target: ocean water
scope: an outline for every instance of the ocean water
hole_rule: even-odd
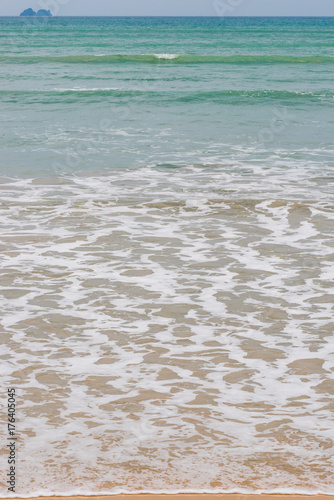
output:
[[[1,235],[0,320],[0,368],[2,388],[0,470],[8,471],[6,395],[8,386],[17,389],[17,493],[8,492],[5,472],[0,476],[1,497],[156,491],[322,492],[334,494],[333,461],[333,287],[334,18],[0,18],[0,231]]]

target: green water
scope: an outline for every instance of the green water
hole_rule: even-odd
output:
[[[292,151],[308,160],[331,162],[333,123],[334,87],[334,18],[57,18],[47,19],[1,18],[0,23],[1,48],[0,104],[2,123],[6,124],[0,139],[1,172],[27,176],[73,173],[83,170],[99,170],[171,163],[176,165],[231,162],[263,160]]]

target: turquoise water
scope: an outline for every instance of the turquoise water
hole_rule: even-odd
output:
[[[6,126],[1,139],[1,171],[29,176],[50,174],[54,170],[68,172],[170,164],[179,165],[213,163],[218,164],[225,159],[250,161],[259,160],[290,151],[308,160],[331,161],[334,91],[333,85],[334,53],[333,18],[272,19],[260,18],[74,18],[30,19],[2,18],[0,59],[1,69],[0,85],[1,117]]]
[[[15,496],[86,494],[146,491],[334,493],[333,468],[333,246],[334,18],[0,18],[0,244],[2,265],[0,275],[1,374],[3,387],[16,387],[18,409],[18,481]],[[0,496],[9,497],[4,474],[0,479]],[[1,450],[0,471],[7,470],[6,451]],[[8,418],[0,409],[1,423]]]

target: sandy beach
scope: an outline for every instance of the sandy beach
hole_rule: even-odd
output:
[[[60,497],[43,497],[33,498],[30,500],[42,500],[47,498],[53,500],[64,500],[65,497],[68,500],[88,500],[86,499],[102,500],[166,500],[167,497],[171,497],[175,500],[311,500],[334,500],[334,495],[308,495],[262,494],[193,494],[174,494],[170,495],[164,494],[138,494],[122,495],[98,496],[90,497],[86,496]]]

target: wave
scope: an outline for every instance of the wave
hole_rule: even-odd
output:
[[[18,91],[8,90],[0,90],[0,100],[20,100],[33,101],[40,100],[44,102],[48,99],[50,102],[61,101],[68,99],[72,100],[85,98],[90,99],[109,98],[126,99],[130,98],[137,99],[149,99],[150,101],[165,102],[181,102],[185,103],[200,102],[235,103],[241,102],[256,103],[260,100],[267,101],[269,100],[290,102],[303,101],[322,103],[334,102],[334,91],[323,90],[314,92],[300,92],[284,90],[272,90],[264,89],[248,91],[244,90],[231,90],[197,91],[192,92],[182,91],[159,91],[147,90],[144,85],[142,89],[94,88],[90,89],[84,88],[63,88],[47,90],[22,90]]]
[[[0,56],[0,62],[30,64],[49,62],[71,64],[110,64],[133,63],[160,64],[261,64],[323,64],[325,63],[334,64],[334,56],[294,56],[272,55],[242,55],[220,56],[163,54],[149,54],[145,55],[131,54],[103,54],[101,55],[75,55],[53,56]]]

